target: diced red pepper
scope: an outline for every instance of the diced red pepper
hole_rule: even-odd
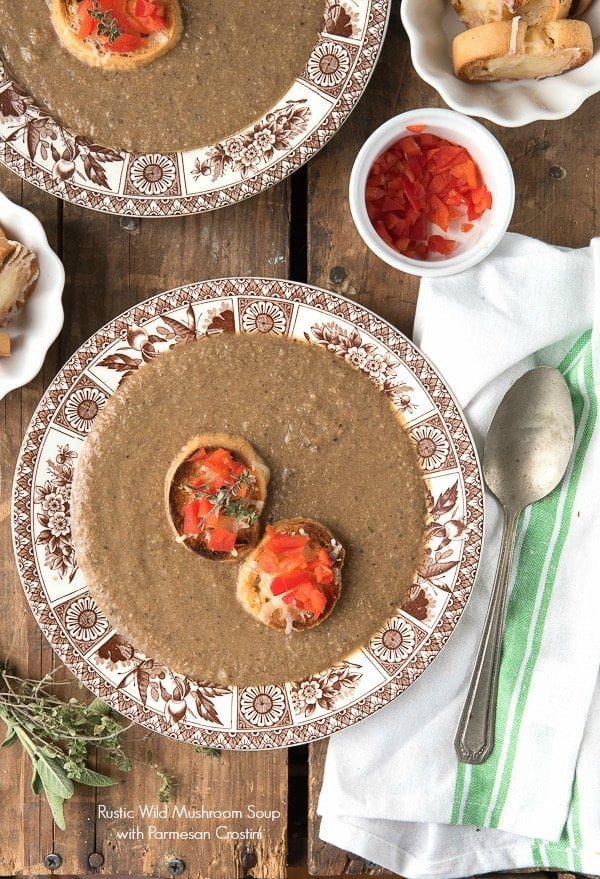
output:
[[[78,10],[79,26],[77,34],[78,39],[82,40],[90,36],[92,32],[96,29],[96,22],[89,13],[94,10],[92,0],[81,0],[78,6]]]
[[[193,536],[199,534],[199,523],[200,519],[199,506],[200,500],[195,499],[182,507],[184,518],[182,529],[184,535]]]
[[[221,552],[230,552],[235,548],[238,533],[249,526],[238,509],[228,509],[229,500],[241,501],[252,493],[251,483],[238,479],[245,474],[253,476],[253,471],[235,458],[230,450],[222,448],[207,449],[201,448],[193,452],[186,461],[194,466],[185,485],[192,493],[191,500],[182,506],[183,522],[181,528],[182,534],[187,537],[201,538],[209,549]],[[225,496],[218,496],[221,490],[225,490]],[[228,489],[232,489],[231,495],[227,495]]]
[[[124,54],[138,50],[145,44],[144,37],[132,34],[123,33],[112,41],[107,42],[106,47],[107,51],[117,54]]]
[[[270,588],[273,595],[278,595],[297,588],[304,583],[311,583],[310,575],[307,571],[302,570],[292,573],[279,575],[273,578],[270,584]]]
[[[444,255],[450,254],[453,250],[456,244],[454,240],[445,238],[439,235],[430,235],[428,239],[428,246],[430,251]]]
[[[225,479],[230,476],[232,459],[231,454],[228,450],[222,448],[218,448],[211,451],[204,460],[204,465],[218,475]]]
[[[230,531],[220,526],[218,526],[208,532],[207,547],[211,550],[219,552],[231,552],[235,547],[236,539],[236,535],[234,531]]]
[[[398,141],[398,145],[405,156],[415,155],[416,156],[421,156],[422,152],[418,142],[413,136],[405,136]]]
[[[273,576],[269,584],[272,594],[280,597],[285,604],[292,605],[316,618],[322,614],[327,605],[328,595],[334,598],[335,591],[334,560],[324,547],[313,547],[308,536],[300,533],[292,534],[277,531],[268,525],[266,531],[267,538],[258,559],[259,568],[265,573]]]
[[[308,543],[308,536],[303,534],[288,534],[284,532],[275,532],[269,539],[267,546],[271,551],[277,554],[284,554],[297,549],[303,549]]]
[[[92,36],[103,42],[107,51],[115,53],[126,53],[135,51],[145,45],[149,34],[166,29],[167,25],[163,2],[148,2],[148,0],[80,0],[78,8],[79,27],[76,35],[82,40]],[[102,13],[107,13],[115,23],[118,34],[112,41],[104,34],[98,34],[98,20],[91,15],[96,9]]]
[[[315,619],[321,615],[325,609],[327,604],[327,599],[324,593],[317,589],[312,589],[309,598],[311,606],[312,614]]]
[[[423,125],[409,126],[410,134],[399,139],[377,158],[369,173],[365,189],[366,210],[374,228],[385,243],[412,258],[427,259],[431,253],[444,256],[452,252],[456,242],[451,238],[444,238],[431,230],[432,225],[447,233],[455,221],[463,220],[461,231],[468,232],[475,220],[491,207],[492,197],[481,177],[478,167],[466,149],[434,134],[426,132]]]

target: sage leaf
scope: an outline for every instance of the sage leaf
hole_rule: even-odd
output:
[[[76,772],[74,771],[70,773],[70,777],[79,783],[95,787],[107,787],[118,783],[118,781],[107,776],[92,770],[87,767],[80,767]]]
[[[64,798],[45,789],[45,795],[51,810],[54,821],[61,830],[66,830],[66,825],[63,808]]]
[[[34,765],[32,775],[31,784],[32,790],[35,795],[39,795],[43,790],[43,784],[35,766]]]
[[[17,738],[17,735],[14,728],[10,727],[6,737],[0,745],[0,747],[7,747],[13,744]]]
[[[64,800],[70,798],[74,792],[74,785],[58,762],[39,753],[35,765],[38,773],[43,784],[46,794],[51,794]]]
[[[95,787],[106,787],[119,782],[87,767],[91,748],[97,748],[122,771],[129,771],[133,764],[123,749],[123,733],[129,728],[104,700],[96,698],[87,704],[74,697],[62,698],[49,688],[57,689],[70,681],[55,681],[53,672],[40,680],[19,677],[12,672],[7,664],[0,662],[0,719],[6,726],[5,739],[0,745],[6,747],[18,740],[32,763],[31,788],[35,795],[45,794],[57,827],[65,830],[64,802],[75,793],[75,782]],[[164,770],[152,763],[163,784],[158,794],[160,802],[166,800],[175,783]],[[150,674],[154,666],[153,660],[146,660],[132,672],[138,674],[141,668],[141,692],[144,697],[146,683],[143,676],[151,680]],[[120,658],[131,659],[134,649],[127,642],[118,645]]]

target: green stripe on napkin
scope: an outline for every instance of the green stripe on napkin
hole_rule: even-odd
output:
[[[582,862],[580,854],[582,850],[582,840],[579,819],[579,797],[576,783],[574,784],[572,796],[570,812],[560,840],[556,843],[539,840],[535,840],[532,845],[533,864],[538,867],[555,869],[578,873],[582,873]]]
[[[570,470],[560,485],[546,498],[525,510],[520,519],[515,552],[517,562],[514,587],[507,607],[507,620],[499,682],[495,745],[493,752],[484,764],[477,766],[458,764],[451,822],[457,824],[470,824],[482,827],[498,827],[509,789],[526,703],[541,645],[544,626],[559,563],[569,531],[575,498],[586,454],[597,416],[597,407],[592,368],[591,331],[587,331],[573,345],[558,367],[568,384],[573,404],[575,421],[575,447]],[[576,839],[570,839],[567,847],[577,849]],[[542,857],[542,848],[538,847],[536,857]],[[540,547],[546,547],[546,552],[540,555]]]

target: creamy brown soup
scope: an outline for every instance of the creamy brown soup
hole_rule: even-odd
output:
[[[340,358],[317,346],[274,336],[224,334],[181,345],[144,366],[125,380],[95,421],[77,464],[73,489],[73,532],[78,558],[87,587],[119,631],[156,660],[196,679],[243,685],[296,680],[329,667],[368,640],[401,603],[414,579],[424,529],[426,488],[409,437],[388,402],[367,377]],[[264,522],[300,515],[321,520],[342,542],[346,551],[341,597],[331,616],[315,629],[289,635],[270,629],[251,617],[236,599],[237,565],[206,560],[175,541],[165,502],[165,477],[180,449],[194,434],[220,432],[245,436],[272,470]]]
[[[241,0],[182,0],[184,32],[181,42],[168,53],[136,71],[112,72],[86,66],[60,46],[44,0],[2,0],[0,7],[0,47],[5,60],[18,83],[59,122],[76,133],[83,133],[99,144],[143,152],[180,150],[215,143],[254,123],[276,104],[301,72],[317,39],[326,0],[271,0],[259,3]]]

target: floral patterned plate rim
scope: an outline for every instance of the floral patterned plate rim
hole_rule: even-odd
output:
[[[16,468],[13,492],[13,542],[20,577],[34,617],[57,654],[84,685],[120,712],[148,729],[181,740],[216,748],[265,749],[284,747],[323,738],[368,716],[407,689],[439,653],[462,614],[478,569],[483,533],[483,494],[480,467],[469,431],[457,403],[433,367],[404,335],[363,306],[333,293],[304,284],[265,278],[224,278],[179,287],[142,302],[105,325],[76,351],[51,383],[37,407],[24,438]],[[123,377],[172,346],[213,332],[274,333],[321,346],[366,372],[400,415],[415,447],[428,489],[430,514],[425,555],[406,601],[364,647],[324,672],[282,685],[226,687],[187,678],[145,656],[110,624],[90,596],[78,568],[70,533],[69,492],[79,451],[94,418]]]
[[[24,179],[62,199],[103,212],[127,216],[160,217],[200,213],[242,201],[283,180],[317,153],[340,128],[364,91],[378,57],[390,14],[391,0],[324,0],[323,25],[303,71],[282,99],[253,125],[218,143],[180,152],[132,153],[96,144],[83,133],[74,133],[60,126],[49,114],[36,106],[34,97],[25,95],[0,58],[0,161]]]

